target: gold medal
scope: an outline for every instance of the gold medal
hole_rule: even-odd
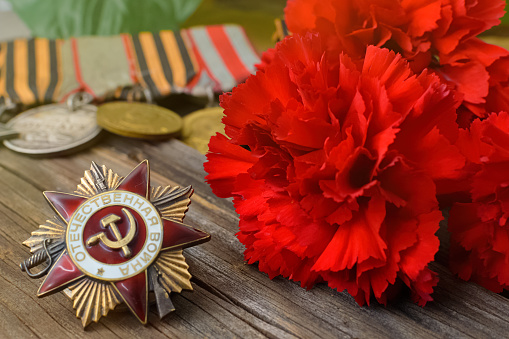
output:
[[[210,138],[218,132],[224,132],[224,126],[221,121],[223,114],[223,108],[219,107],[214,107],[212,108],[207,108],[193,112],[183,118],[182,139],[185,143],[199,151],[203,154],[206,154],[208,150],[208,145]]]
[[[182,127],[182,118],[174,112],[159,106],[145,103],[129,102],[113,102],[99,106],[97,114],[97,124],[110,132],[120,135],[135,138],[150,139],[167,138],[175,135],[179,133]]]

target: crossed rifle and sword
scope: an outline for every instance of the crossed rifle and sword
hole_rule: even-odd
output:
[[[116,239],[114,242],[108,238],[104,231],[90,237],[87,241],[87,245],[92,246],[100,242],[112,249],[122,249],[123,255],[126,259],[132,256],[132,251],[128,248],[128,244],[133,240],[136,233],[136,221],[128,209],[122,208],[122,212],[127,216],[129,223],[129,230],[125,237],[121,235],[116,224],[122,218],[114,214],[111,214],[101,219],[101,226],[106,229],[109,227]],[[49,270],[58,256],[65,247],[65,242],[63,241],[49,245],[51,240],[46,238],[42,243],[43,248],[39,250],[29,258],[21,263],[20,267],[23,272],[26,272],[29,277],[36,279],[45,275]],[[49,263],[44,269],[37,273],[34,273],[29,270],[45,262]]]
[[[117,240],[113,241],[107,238],[106,234],[102,232],[90,237],[87,241],[87,245],[92,246],[102,241],[104,245],[112,249],[117,249],[121,248],[125,258],[131,257],[132,253],[127,245],[133,240],[136,233],[136,222],[130,211],[122,207],[122,212],[127,216],[129,223],[129,230],[126,236],[122,237],[116,224],[122,218],[116,215],[111,214],[101,219],[101,224],[103,228],[110,228]],[[49,270],[58,256],[65,247],[65,241],[60,241],[50,245],[51,239],[45,239],[42,243],[42,249],[40,249],[29,258],[21,263],[20,267],[23,272],[26,272],[29,277],[36,279],[45,275]],[[99,192],[106,190],[105,179],[104,175],[98,165],[92,161],[92,169],[91,173],[95,180],[95,184]],[[33,273],[29,270],[45,262],[49,262],[46,268],[37,273]]]

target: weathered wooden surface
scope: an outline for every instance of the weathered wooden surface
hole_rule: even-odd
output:
[[[509,336],[509,300],[503,296],[492,293],[474,284],[462,282],[451,275],[444,265],[446,254],[443,250],[437,257],[439,262],[433,265],[441,279],[434,295],[435,301],[422,308],[410,302],[406,295],[386,307],[374,304],[370,307],[359,307],[348,294],[334,291],[325,286],[319,286],[309,291],[300,288],[298,284],[282,278],[271,280],[254,266],[243,264],[243,247],[234,236],[237,228],[238,219],[230,200],[216,198],[204,181],[203,156],[176,140],[159,143],[142,142],[109,135],[93,148],[72,156],[52,159],[33,159],[16,154],[0,147],[0,337],[15,338],[35,337],[52,338],[88,337],[93,338],[159,338],[168,337],[253,338],[262,337],[285,338],[349,337],[354,338],[404,338],[455,337],[500,338]],[[36,292],[42,280],[33,280],[20,271],[18,264],[28,256],[28,249],[21,244],[39,224],[54,214],[40,192],[47,190],[72,192],[83,173],[93,160],[125,176],[140,160],[150,159],[152,184],[192,184],[196,191],[185,222],[211,233],[212,239],[209,243],[184,250],[193,278],[194,292],[185,292],[171,296],[177,310],[160,321],[152,306],[148,326],[143,326],[128,312],[114,312],[83,330],[69,299],[61,292],[44,298],[36,298]]]

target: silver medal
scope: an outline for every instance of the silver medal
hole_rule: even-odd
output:
[[[9,129],[2,124],[0,122],[0,140],[2,140],[16,137],[18,134],[17,132],[11,129]]]
[[[53,104],[42,106],[26,111],[9,121],[6,125],[6,127],[19,133],[19,137],[8,140],[4,140],[4,145],[11,150],[29,155],[38,156],[52,156],[64,154],[84,147],[91,143],[100,134],[101,129],[96,122],[96,107],[85,102],[91,102],[91,98],[81,94],[70,97],[67,103],[63,104]]]

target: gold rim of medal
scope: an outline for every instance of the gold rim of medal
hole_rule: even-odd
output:
[[[183,119],[183,124],[181,136],[182,141],[188,145],[196,149],[202,154],[206,154],[208,150],[208,145],[210,138],[218,132],[224,133],[224,125],[222,124],[223,112],[223,108],[219,107],[212,107],[199,110],[186,115]]]
[[[223,132],[224,130],[221,120],[223,116],[223,109],[219,107],[205,108],[191,113],[182,118],[176,113],[170,110],[156,105],[137,102],[112,102],[99,106],[97,113],[97,122],[99,126],[112,133],[128,137],[147,139],[160,139],[179,136],[183,142],[204,154],[208,151],[208,144],[211,136],[215,135],[216,132]]]
[[[128,137],[147,139],[160,139],[172,137],[178,135],[183,125],[182,118],[176,113],[168,109],[152,104],[136,102],[111,102],[99,106],[97,113],[97,122],[99,126],[112,133]]]

